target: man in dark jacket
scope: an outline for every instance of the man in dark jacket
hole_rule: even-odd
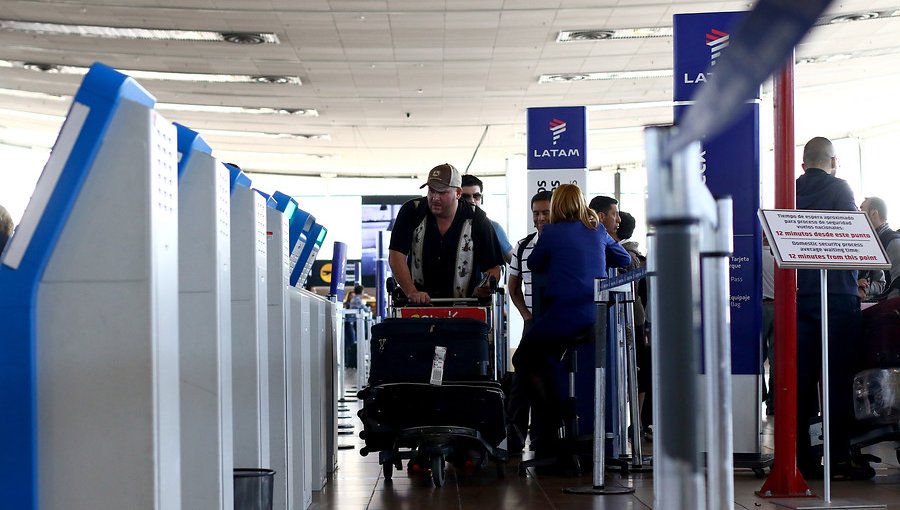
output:
[[[850,434],[854,416],[852,390],[854,362],[853,350],[854,336],[858,330],[860,318],[860,307],[857,289],[857,270],[829,270],[827,276],[829,345],[829,375],[832,476],[848,478],[871,478],[875,471],[864,461],[850,459]],[[819,270],[797,270],[797,431],[798,467],[806,478],[821,478],[822,472],[819,455],[814,454],[810,446],[809,421],[818,415],[818,385],[821,375],[821,311]],[[796,180],[796,209],[856,211],[852,190],[845,181],[835,177],[837,165],[833,144],[825,137],[815,137],[806,144],[803,155],[804,174]]]
[[[443,298],[478,296],[489,294],[489,289],[478,286],[481,273],[500,279],[500,267],[504,262],[493,227],[484,212],[461,199],[461,176],[453,165],[446,163],[432,168],[426,183],[420,187],[428,187],[427,196],[410,200],[401,207],[394,224],[389,247],[389,265],[399,286],[413,304],[429,304],[432,297]]]

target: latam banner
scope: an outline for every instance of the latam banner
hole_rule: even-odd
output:
[[[737,121],[725,131],[714,137],[701,140],[701,151],[703,180],[714,196],[730,195],[733,199],[734,252],[730,266],[732,361],[732,374],[756,374],[760,372],[761,348],[762,299],[761,276],[761,228],[756,216],[760,205],[760,168],[759,103],[756,101],[745,106]],[[745,13],[741,12],[682,14],[674,15],[674,91],[676,124],[690,106],[690,101],[704,83],[716,79],[716,62],[727,49],[732,29]]]
[[[587,165],[586,161],[587,145],[587,115],[585,106],[553,107],[528,108],[527,117],[527,131],[528,135],[527,152],[527,170],[539,169],[585,169]]]

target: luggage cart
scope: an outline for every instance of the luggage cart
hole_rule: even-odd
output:
[[[367,444],[360,452],[363,456],[377,451],[386,481],[390,480],[395,469],[401,469],[403,459],[430,469],[435,486],[441,487],[445,480],[447,461],[459,468],[474,460],[476,466],[483,467],[491,460],[495,463],[498,476],[503,476],[507,460],[505,398],[498,379],[506,372],[507,351],[497,315],[501,311],[495,304],[496,294],[489,299],[432,299],[432,306],[402,306],[404,300],[394,294],[387,319],[371,329],[369,386],[358,392],[364,407],[359,413],[364,429],[359,435]],[[446,356],[439,367],[434,362],[435,347],[446,347]]]

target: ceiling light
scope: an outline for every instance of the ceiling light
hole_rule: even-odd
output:
[[[118,39],[211,42],[227,42],[239,44],[280,44],[277,36],[273,33],[241,32],[216,32],[212,31],[155,29],[128,27],[111,27],[91,25],[66,24],[6,20],[0,20],[0,30],[16,32],[59,35],[72,35],[77,36]]]
[[[247,131],[219,130],[211,129],[201,129],[197,130],[203,135],[245,138],[282,139],[325,141],[332,139],[329,134],[304,134],[282,133],[261,132]]]
[[[117,69],[122,73],[137,79],[171,81],[180,81],[204,83],[261,83],[278,84],[301,85],[302,83],[298,76],[262,76],[200,73],[188,73],[140,70]],[[17,67],[33,71],[82,76],[86,74],[89,67],[58,65],[54,64],[11,61],[0,61],[0,67]]]
[[[672,69],[660,69],[656,70],[630,71],[604,72],[580,73],[566,73],[544,74],[539,77],[538,83],[550,83],[580,81],[597,80],[611,80],[634,79],[670,77],[674,74]]]
[[[202,105],[171,103],[157,103],[156,107],[162,110],[213,113],[261,114],[264,115],[284,115],[307,116],[315,117],[319,115],[317,109],[307,108],[292,108],[246,107],[215,105]]]
[[[608,111],[623,110],[638,109],[659,108],[672,107],[675,103],[672,101],[648,101],[644,102],[616,103],[602,104],[586,105],[587,111]]]
[[[38,92],[35,92],[11,89],[0,88],[0,94],[10,96],[31,99],[57,101],[55,102],[71,100],[71,96],[55,95]]]
[[[592,41],[616,39],[627,39],[648,38],[671,37],[673,34],[673,27],[646,27],[642,28],[616,29],[609,30],[597,29],[570,30],[560,31],[557,38],[556,42],[588,41]]]

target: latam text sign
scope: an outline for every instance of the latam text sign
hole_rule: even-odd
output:
[[[731,33],[737,21],[746,13],[742,12],[718,12],[714,13],[680,14],[674,15],[674,101],[690,101],[698,88],[715,77],[717,61],[728,48],[731,38]]]
[[[587,121],[586,107],[581,106],[575,107],[562,107],[528,108],[527,120],[528,145],[527,150],[527,169],[582,169],[587,167],[586,159]]]
[[[763,210],[759,210],[759,216],[777,263],[782,268],[825,269],[887,269],[891,267],[890,263],[876,233],[864,212],[856,211]]]

